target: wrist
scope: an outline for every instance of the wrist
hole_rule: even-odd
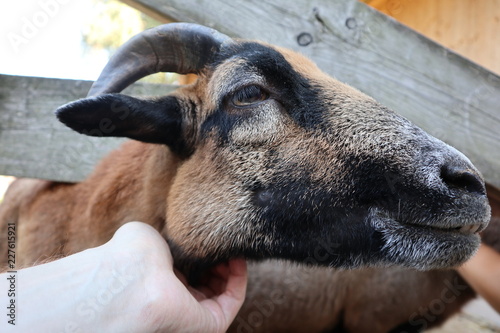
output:
[[[137,258],[114,251],[107,244],[91,249],[48,263],[17,271],[17,310],[19,317],[15,326],[9,324],[4,331],[3,322],[0,326],[2,332],[17,331],[62,332],[88,332],[92,331],[113,332],[143,332],[143,322],[137,320],[139,316],[137,309],[145,308],[140,297],[135,297],[135,291],[142,287],[143,272]]]

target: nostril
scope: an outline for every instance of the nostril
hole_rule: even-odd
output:
[[[454,189],[459,189],[464,190],[468,192],[482,195],[486,195],[485,185],[482,179],[477,175],[465,169],[458,169],[444,165],[441,170],[441,177],[443,181],[449,188]]]

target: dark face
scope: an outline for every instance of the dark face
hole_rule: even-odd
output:
[[[179,263],[209,264],[239,256],[251,258],[283,258],[318,265],[341,267],[395,264],[423,269],[455,266],[470,257],[479,244],[478,232],[486,227],[490,213],[481,176],[466,157],[451,147],[432,137],[367,96],[325,75],[305,58],[290,51],[252,43],[240,43],[222,52],[217,62],[207,69],[194,86],[182,88],[176,94],[154,101],[141,101],[122,95],[108,95],[76,102],[62,108],[60,116],[70,126],[84,133],[103,117],[110,117],[118,126],[114,136],[126,136],[144,141],[166,144],[183,158],[167,201],[167,221],[164,232]],[[112,103],[124,104],[129,113],[125,121],[108,110]],[[80,125],[71,124],[76,117]],[[86,114],[78,119],[79,110]]]

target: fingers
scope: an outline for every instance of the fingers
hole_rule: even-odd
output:
[[[246,291],[247,277],[247,265],[245,259],[235,259],[230,261],[229,262],[229,273],[227,281],[226,289],[225,294],[231,297],[239,299],[244,299]]]
[[[201,279],[201,285],[197,288],[204,293],[207,298],[212,298],[212,297],[220,295],[225,292],[228,278],[230,274],[229,262],[225,262],[219,264],[211,269],[205,273]]]
[[[247,272],[246,261],[242,259],[234,259],[225,264],[217,265],[212,271],[211,279],[209,280],[207,285],[196,289],[206,295],[210,294],[214,295],[199,302],[200,305],[211,314],[212,321],[216,329],[210,331],[219,332],[225,332],[236,316],[244,301],[246,292],[247,278]],[[221,289],[217,292],[213,292],[219,289]]]
[[[197,289],[205,294],[206,297],[209,298],[223,294],[227,290],[227,286],[229,278],[236,274],[237,275],[246,274],[246,264],[242,266],[241,264],[245,260],[232,260],[234,261],[221,263],[214,267],[203,276],[201,280],[201,285]],[[245,271],[238,271],[243,267]]]
[[[245,259],[235,259],[228,262],[229,271],[226,283],[225,291],[216,298],[216,301],[219,305],[225,317],[226,323],[230,324],[233,321],[242,305],[245,298],[247,282],[247,267]]]

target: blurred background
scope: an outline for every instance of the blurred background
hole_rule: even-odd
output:
[[[96,79],[112,53],[135,34],[161,23],[117,0],[70,1],[66,0],[23,0],[9,4],[9,10],[0,12],[0,47],[1,51],[0,73],[17,75],[92,80]],[[147,81],[162,83],[175,81],[171,74],[162,74],[150,77]]]

